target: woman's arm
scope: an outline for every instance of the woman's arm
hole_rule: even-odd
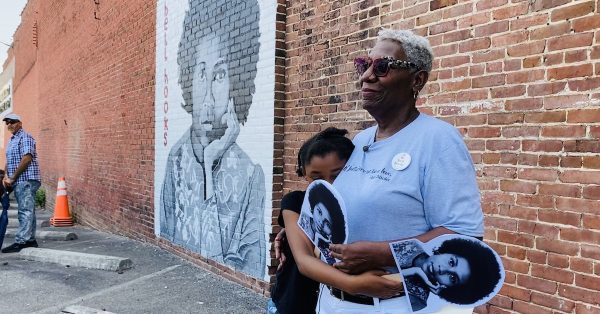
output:
[[[333,244],[329,246],[333,257],[342,261],[333,265],[337,268],[344,272],[352,274],[361,273],[368,270],[381,269],[385,267],[396,266],[392,253],[389,246],[390,242],[400,241],[405,239],[399,239],[392,241],[373,242],[369,241],[361,241],[349,244]],[[424,243],[438,236],[445,234],[456,234],[453,231],[443,227],[437,227],[414,238]]]
[[[387,298],[397,295],[402,291],[402,283],[382,278],[381,275],[386,274],[382,271],[373,271],[357,275],[349,275],[336,269],[316,258],[313,254],[314,247],[310,241],[298,226],[297,222],[299,218],[299,214],[290,210],[283,210],[283,216],[285,223],[287,236],[294,258],[301,273],[309,278],[327,285],[332,286],[352,294],[360,294],[374,297]]]

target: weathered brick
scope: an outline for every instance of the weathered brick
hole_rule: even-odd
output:
[[[582,164],[584,168],[596,169],[600,169],[600,156],[583,156],[581,160],[582,160]]]
[[[553,83],[530,84],[527,88],[527,94],[534,97],[537,96],[542,96],[554,94],[564,91],[567,82],[551,82]]]
[[[561,210],[576,212],[585,213],[592,213],[597,214],[600,205],[600,201],[596,200],[591,200],[571,198],[561,197],[556,197],[556,209]],[[587,180],[594,182],[598,180],[598,178],[592,178]],[[561,180],[565,180],[562,177],[561,175]],[[567,172],[572,172],[570,171],[564,171]]]
[[[592,304],[596,304],[598,300],[597,299],[597,291],[589,290],[584,289],[569,285],[561,284],[558,289],[559,296],[565,297],[571,300],[584,302]]]
[[[526,123],[546,123],[561,122],[565,122],[567,117],[566,112],[557,111],[555,112],[547,112],[531,113],[527,113],[524,117]]]
[[[486,38],[477,38],[469,40],[459,43],[459,52],[462,52],[461,53],[474,51],[486,49],[490,48],[491,42],[490,38],[484,37]]]
[[[538,278],[527,275],[517,275],[517,283],[521,286],[529,289],[546,293],[553,294],[557,291],[558,285],[556,282]]]
[[[519,313],[531,313],[548,314],[552,314],[552,310],[543,307],[537,306],[529,302],[524,302],[516,300],[513,303],[513,310],[518,312]]]
[[[476,25],[484,24],[490,21],[491,21],[491,13],[489,12],[481,12],[483,13],[479,13],[460,18],[458,20],[457,24],[459,28],[463,28],[472,27]]]
[[[593,33],[589,32],[590,33],[572,34],[566,35],[555,38],[549,39],[547,43],[547,47],[548,51],[562,50],[571,48],[591,46],[593,39]]]
[[[527,99],[522,99],[506,100],[506,110],[511,111],[534,110],[543,108],[543,102],[542,98],[525,98]],[[526,121],[531,114],[528,113],[525,117]]]
[[[534,194],[536,191],[536,185],[535,183],[519,181],[514,181],[502,180],[500,183],[500,190],[508,192],[512,192],[530,194]]]
[[[528,3],[523,2],[510,6],[505,6],[501,8],[497,9],[492,12],[492,16],[494,20],[507,20],[514,17],[525,15],[528,11]]]
[[[559,299],[554,296],[549,295],[535,292],[533,292],[531,296],[531,302],[546,307],[562,311],[568,313],[572,311],[576,303],[571,301],[567,299]],[[539,313],[541,312],[536,312]]]
[[[571,27],[570,23],[566,22],[561,22],[563,23],[552,24],[531,30],[530,33],[530,39],[533,40],[546,39],[546,38],[569,34]]]
[[[548,126],[542,128],[541,136],[546,137],[569,138],[572,137],[577,138],[584,137],[586,133],[586,126]]]
[[[508,47],[507,54],[512,57],[520,57],[532,55],[539,54],[543,52],[546,46],[546,43],[543,39],[538,41],[533,41],[515,45]]]
[[[574,274],[570,272],[565,270],[547,266],[532,264],[531,267],[531,275],[537,277],[558,282],[560,283],[564,283],[568,284],[573,283],[574,279]]]
[[[558,174],[557,170],[547,169],[521,169],[518,173],[518,178],[528,180],[547,181],[554,181],[558,178]]]
[[[520,19],[510,20],[510,28],[512,31],[546,24],[549,18],[547,12],[542,14],[534,15],[522,17]],[[535,2],[538,3],[538,1]]]
[[[571,19],[577,17],[586,15],[594,11],[595,7],[595,1],[587,1],[589,2],[580,3],[566,7],[554,10],[551,15],[551,20],[552,22],[560,20]]]
[[[544,108],[548,110],[558,109],[562,108],[566,109],[568,108],[579,107],[581,103],[589,102],[588,95],[565,95],[563,96],[550,96],[544,97],[543,104],[544,102]]]
[[[509,30],[509,22],[507,21],[496,21],[498,22],[494,22],[480,26],[476,27],[474,31],[474,35],[477,37],[489,36],[493,34],[505,32]]]
[[[538,219],[541,221],[555,224],[572,225],[570,226],[581,227],[581,220],[582,215],[579,213],[573,213],[551,210],[539,210],[538,215]]]
[[[430,2],[430,10],[433,11],[442,8],[454,5],[457,3],[457,0],[434,0]]]
[[[600,17],[597,13],[593,15],[580,18],[579,18],[572,20],[572,27],[574,31],[578,33],[590,30],[596,30],[600,28]]]
[[[507,0],[483,0],[477,2],[476,5],[477,10],[481,11],[492,8],[497,7],[504,5],[509,1]]]
[[[501,294],[512,298],[513,299],[528,301],[530,300],[531,293],[532,292],[527,289],[520,288],[515,286],[507,285],[505,284],[500,291]]]
[[[539,11],[548,9],[563,5],[571,1],[567,0],[538,0],[540,1],[535,1],[533,4],[533,10],[535,11]]]
[[[512,72],[507,74],[506,78],[507,84],[531,83],[538,81],[544,80],[545,72],[542,68],[538,70],[530,70],[518,72]]]
[[[576,198],[581,197],[582,193],[581,191],[581,187],[574,185],[563,184],[541,183],[539,186],[539,193],[542,195],[556,195],[568,197],[574,197]]]

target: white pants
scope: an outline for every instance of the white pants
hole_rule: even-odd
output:
[[[408,314],[412,313],[410,306],[410,302],[407,296],[398,297],[384,300],[379,300],[378,298],[374,298],[374,305],[367,305],[355,303],[347,301],[343,301],[331,295],[330,291],[325,285],[321,284],[320,287],[319,298],[316,309],[316,314],[364,314],[368,313],[395,314]],[[450,306],[446,306],[441,310],[435,313],[454,314],[469,314],[473,312],[473,308],[462,308]]]
[[[355,303],[347,301],[343,301],[331,295],[330,290],[325,285],[321,284],[320,287],[319,298],[316,309],[316,314],[354,314],[377,313],[409,314],[411,313],[409,301],[406,296],[389,299],[380,301],[378,298],[374,298],[374,305],[367,305]]]

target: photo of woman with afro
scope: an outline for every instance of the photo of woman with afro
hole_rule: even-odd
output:
[[[447,303],[472,307],[485,303],[497,293],[503,283],[504,271],[498,255],[489,247],[482,242],[475,238],[453,235],[445,235],[434,239],[425,244],[415,239],[391,243],[392,252],[403,277],[413,311],[427,310],[427,312],[438,309]],[[427,246],[434,247],[431,255],[425,250]],[[439,298],[430,298],[431,294],[435,295]]]
[[[333,265],[336,259],[330,256],[329,244],[333,243],[338,244],[345,243],[346,237],[346,226],[344,214],[340,204],[330,189],[330,185],[326,181],[318,180],[309,186],[307,190],[309,210],[303,212],[298,223],[313,243],[322,252],[322,257],[328,264]]]

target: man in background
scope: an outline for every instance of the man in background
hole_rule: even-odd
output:
[[[15,237],[15,243],[1,250],[2,253],[9,253],[18,252],[24,248],[29,247],[37,247],[38,245],[35,239],[36,224],[35,207],[35,194],[41,184],[41,179],[36,150],[36,143],[33,137],[28,133],[23,130],[20,116],[11,112],[3,118],[8,130],[13,134],[8,144],[6,151],[6,175],[2,181],[3,185],[8,189],[13,189],[15,194],[18,206],[18,213],[19,227]]]

